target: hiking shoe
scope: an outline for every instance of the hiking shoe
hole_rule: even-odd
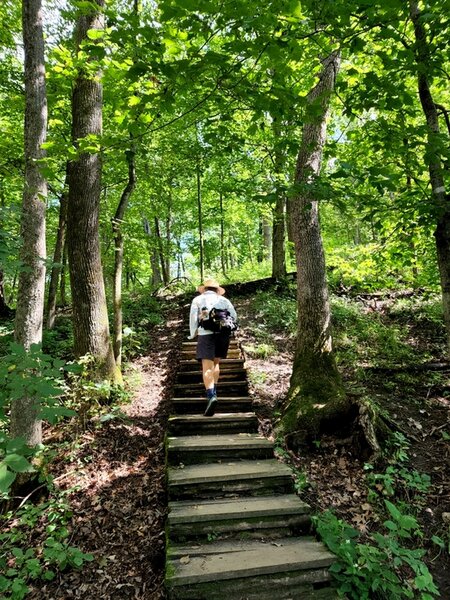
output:
[[[217,395],[213,395],[209,398],[208,403],[206,409],[204,413],[204,416],[212,416],[214,415],[217,401]]]

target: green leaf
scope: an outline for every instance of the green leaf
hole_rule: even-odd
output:
[[[2,462],[8,466],[12,470],[16,472],[32,472],[35,470],[31,463],[23,456],[18,454],[9,454],[5,456]]]
[[[11,485],[16,477],[15,473],[11,472],[4,464],[0,463],[0,493],[7,493],[9,490]]]

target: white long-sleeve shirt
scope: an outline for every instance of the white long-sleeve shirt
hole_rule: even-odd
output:
[[[236,310],[230,301],[226,298],[210,290],[207,290],[202,294],[194,298],[191,305],[190,314],[190,334],[189,339],[193,339],[197,335],[209,335],[214,333],[199,326],[199,318],[203,307],[207,308],[208,312],[214,307],[228,310],[233,318],[237,318]]]

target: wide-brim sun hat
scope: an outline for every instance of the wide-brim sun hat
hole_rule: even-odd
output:
[[[206,279],[203,283],[203,284],[198,287],[197,290],[200,294],[204,293],[205,289],[208,288],[215,288],[217,292],[217,294],[222,295],[226,294],[225,293],[225,289],[221,287],[219,283],[214,279]]]

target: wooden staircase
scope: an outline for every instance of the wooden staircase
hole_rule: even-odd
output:
[[[169,512],[167,526],[166,587],[169,599],[202,600],[331,600],[338,597],[331,584],[328,569],[334,558],[323,545],[307,534],[310,529],[310,509],[294,492],[292,470],[274,458],[273,444],[258,433],[258,422],[248,395],[248,383],[241,350],[237,340],[232,340],[227,360],[221,361],[217,413],[211,417],[203,417],[206,404],[200,366],[195,357],[196,342],[184,342],[173,402],[174,415],[169,419],[169,436],[167,441]]]

